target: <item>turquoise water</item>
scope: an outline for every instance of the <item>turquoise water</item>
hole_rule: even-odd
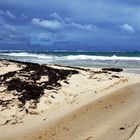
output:
[[[32,62],[36,63],[45,64],[58,64],[75,66],[92,67],[118,67],[130,69],[140,69],[140,52],[118,52],[114,51],[110,52],[85,52],[81,51],[73,52],[63,51],[45,52],[41,52],[35,51],[37,52],[18,51],[1,51],[0,54],[0,59],[11,59],[15,60]]]

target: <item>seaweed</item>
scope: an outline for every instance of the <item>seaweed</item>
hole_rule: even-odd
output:
[[[26,102],[27,101],[34,100],[38,101],[40,97],[44,94],[44,89],[51,90],[56,89],[54,90],[59,90],[61,87],[60,81],[64,80],[65,81],[66,81],[68,76],[70,76],[74,74],[78,74],[79,72],[75,70],[71,70],[57,69],[44,65],[35,64],[35,63],[26,62],[12,61],[12,60],[9,62],[13,62],[18,64],[19,65],[24,65],[23,69],[16,71],[7,73],[3,75],[0,75],[1,82],[0,83],[0,84],[4,84],[7,88],[7,91],[15,91],[19,93],[20,94],[15,94],[18,95],[18,99],[24,106]],[[49,80],[39,83],[36,81],[40,80],[41,76],[47,76]],[[67,83],[69,82],[64,82]]]
[[[118,72],[122,72],[124,70],[121,68],[102,68],[103,71],[107,71]]]

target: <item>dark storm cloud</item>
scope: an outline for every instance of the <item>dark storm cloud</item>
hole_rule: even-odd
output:
[[[44,0],[37,1],[31,0],[26,0],[22,1],[16,0],[0,0],[0,42],[5,43],[16,42],[20,43],[35,44],[41,44],[46,45],[46,50],[48,45],[57,47],[58,43],[58,47],[62,44],[66,44],[70,48],[70,44],[75,46],[79,46],[83,45],[83,49],[86,49],[86,46],[90,46],[92,49],[100,47],[104,48],[110,48],[117,49],[117,47],[123,49],[139,49],[138,43],[140,44],[139,38],[140,34],[140,0],[129,0],[125,1],[117,0],[73,0],[69,1],[65,0],[50,0],[52,1]]]

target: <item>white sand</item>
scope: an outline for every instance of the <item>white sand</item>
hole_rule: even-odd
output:
[[[26,108],[30,111],[27,113],[18,109],[17,104],[17,100],[11,104],[13,107],[10,106],[9,109],[3,109],[0,105],[0,140],[11,140],[22,139],[27,140],[31,139],[58,140],[100,140],[119,140],[128,139],[132,132],[136,129],[136,130],[131,138],[132,139],[139,136],[139,131],[140,131],[138,126],[140,119],[139,105],[140,99],[138,94],[140,89],[138,85],[133,85],[140,82],[140,75],[135,74],[110,72],[111,74],[107,73],[103,73],[97,74],[93,71],[87,71],[79,70],[81,73],[68,78],[69,85],[61,81],[62,87],[56,94],[54,90],[45,90],[45,94],[41,97],[36,110],[32,105],[32,101],[26,103]],[[6,71],[3,70],[3,66],[1,63],[0,71],[0,75],[10,71],[16,71],[22,68],[13,63],[14,64],[10,63],[10,67],[6,67]],[[12,98],[5,91],[5,87],[0,87],[0,98],[10,99]],[[47,77],[43,77],[39,80],[47,80]],[[116,75],[120,77],[119,79],[111,76]],[[11,120],[5,125],[4,125],[7,120]],[[53,67],[59,67],[58,65]],[[123,130],[120,130],[121,126]]]

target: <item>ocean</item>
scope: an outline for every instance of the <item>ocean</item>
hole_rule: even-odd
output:
[[[133,52],[123,51],[101,52],[89,51],[91,52],[81,51],[55,51],[51,52],[47,51],[43,52],[39,51],[30,52],[32,51],[0,51],[0,59],[7,59],[14,60],[25,61],[42,64],[53,64],[68,65],[73,66],[92,67],[114,67],[127,69],[127,71],[135,71],[138,73],[140,73],[140,52],[135,51]]]

